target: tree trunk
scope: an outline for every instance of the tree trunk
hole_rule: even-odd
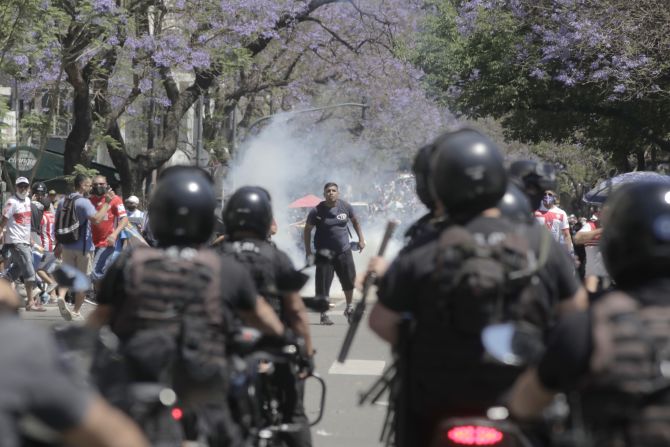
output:
[[[88,164],[84,151],[86,144],[90,137],[93,125],[91,104],[89,92],[89,83],[84,71],[77,66],[76,62],[65,64],[64,70],[67,74],[67,79],[73,88],[73,123],[72,128],[65,142],[64,161],[64,175],[68,175],[72,173],[76,164]]]

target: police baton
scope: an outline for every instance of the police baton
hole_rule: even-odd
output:
[[[369,290],[375,282],[377,278],[376,272],[367,272],[363,285],[362,296],[361,300],[357,304],[351,316],[351,320],[337,359],[339,363],[344,363],[347,357],[359,324],[365,311],[366,305],[366,301]],[[397,220],[390,220],[387,224],[383,238],[377,255],[382,257],[386,250],[388,243],[392,236],[398,224]]]

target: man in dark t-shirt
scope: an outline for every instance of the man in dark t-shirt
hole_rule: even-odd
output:
[[[337,184],[330,182],[324,186],[324,195],[325,199],[309,212],[304,230],[304,244],[307,257],[312,255],[311,233],[313,228],[316,228],[314,239],[314,249],[319,250],[330,250],[334,256],[327,265],[317,265],[316,272],[315,292],[317,296],[328,297],[334,274],[335,272],[342,286],[346,301],[345,317],[349,318],[353,311],[352,302],[355,277],[356,273],[349,238],[348,222],[351,221],[359,239],[358,246],[361,252],[365,246],[365,240],[359,223],[350,204],[339,199],[339,189]],[[321,324],[328,325],[333,324],[325,312],[321,316]]]

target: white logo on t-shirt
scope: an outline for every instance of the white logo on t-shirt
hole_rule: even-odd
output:
[[[347,213],[337,214],[336,218],[341,221],[347,220]]]

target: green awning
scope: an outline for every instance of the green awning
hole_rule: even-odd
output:
[[[33,169],[37,163],[34,181],[41,181],[47,184],[48,188],[63,192],[67,189],[65,183],[63,171],[64,167],[64,159],[62,153],[46,149],[39,159],[40,149],[30,146],[20,146],[7,149],[5,153],[5,166],[9,174],[12,181],[17,177],[22,176],[30,178]],[[112,187],[118,186],[120,179],[118,172],[114,169],[107,166],[92,162],[90,167],[95,169],[102,174],[106,176],[109,183]]]

